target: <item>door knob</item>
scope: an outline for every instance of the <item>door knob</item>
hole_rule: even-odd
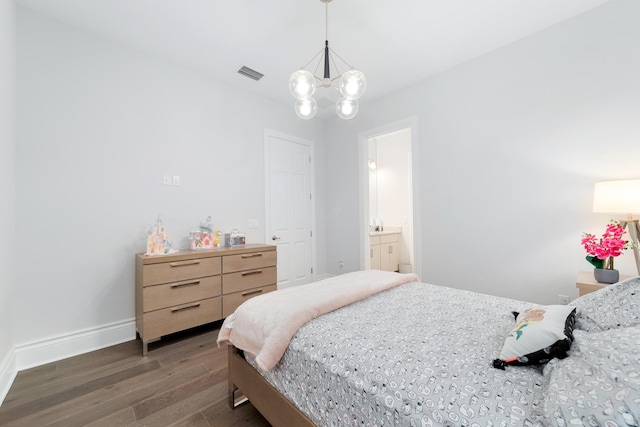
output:
[[[273,241],[282,239],[278,236],[273,235],[272,238]]]

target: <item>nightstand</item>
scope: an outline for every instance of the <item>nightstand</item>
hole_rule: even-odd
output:
[[[594,278],[592,271],[579,271],[577,275],[576,286],[579,290],[579,297],[598,290],[609,285],[597,282]],[[619,280],[621,281],[633,276],[624,275],[620,275]]]

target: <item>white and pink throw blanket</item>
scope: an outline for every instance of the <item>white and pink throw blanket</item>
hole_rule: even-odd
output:
[[[316,317],[361,300],[380,292],[410,282],[419,282],[418,276],[414,274],[403,274],[374,270],[365,270],[334,277],[306,285],[287,288],[258,296],[246,301],[231,315],[225,319],[217,340],[218,346],[222,343],[230,343],[254,356],[259,367],[265,371],[272,369],[282,357],[291,339],[301,326]]]

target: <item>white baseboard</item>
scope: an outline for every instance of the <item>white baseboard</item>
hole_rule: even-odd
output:
[[[15,349],[11,347],[11,349],[0,362],[0,406],[1,406],[18,372],[16,364],[16,356]]]
[[[318,281],[333,277],[335,276],[328,274],[317,275],[315,281]]]
[[[25,344],[17,345],[15,349],[15,356],[17,371],[27,369],[110,346],[135,339],[136,335],[135,319],[131,319],[97,327],[74,332]]]

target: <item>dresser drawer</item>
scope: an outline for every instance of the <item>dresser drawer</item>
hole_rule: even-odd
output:
[[[224,295],[223,302],[223,317],[227,317],[233,313],[237,307],[250,298],[276,290],[277,286],[273,284],[243,291]]]
[[[258,287],[275,284],[277,280],[277,276],[276,267],[268,267],[227,274],[223,275],[222,284],[223,294],[228,294]]]
[[[207,258],[201,258],[179,261],[144,265],[142,274],[144,279],[143,280],[142,286],[148,286],[157,284],[174,282],[202,277],[217,275],[221,273],[221,257],[209,257]]]
[[[210,298],[221,295],[221,276],[211,276],[189,280],[151,286],[148,286],[143,289],[143,311],[147,312],[203,299]]]
[[[223,263],[222,270],[225,274],[227,273],[273,266],[275,266],[277,260],[276,255],[276,251],[267,251],[263,252],[256,252],[243,254],[224,256],[222,263]]]
[[[144,314],[144,329],[143,333],[146,340],[149,340],[200,325],[212,322],[222,318],[221,301],[221,297],[215,297],[159,310],[154,311]]]

